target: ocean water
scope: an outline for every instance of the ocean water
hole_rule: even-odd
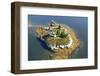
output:
[[[82,17],[66,16],[50,16],[34,15],[28,15],[28,60],[46,60],[51,59],[50,56],[52,53],[52,51],[47,47],[45,43],[41,42],[42,41],[38,39],[35,34],[35,29],[36,27],[41,25],[44,26],[48,26],[48,23],[52,22],[50,21],[52,20],[56,21],[54,22],[65,24],[73,29],[76,33],[78,37],[81,42],[81,44],[80,48],[75,51],[71,56],[71,59],[87,58],[88,58],[88,18],[86,17]]]

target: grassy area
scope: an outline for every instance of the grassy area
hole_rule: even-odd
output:
[[[58,37],[48,37],[46,40],[49,45],[51,44],[52,46],[53,44],[60,45],[64,45],[68,44],[69,40],[69,37],[68,36],[64,38]]]

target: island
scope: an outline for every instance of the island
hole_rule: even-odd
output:
[[[65,24],[58,23],[53,20],[47,25],[49,26],[45,26],[39,25],[41,26],[36,27],[36,37],[37,37],[46,43],[46,44],[50,49],[51,50],[54,52],[50,55],[51,59],[54,59],[52,60],[57,59],[69,59],[71,56],[76,50],[77,49],[80,47],[80,40],[79,40],[77,35],[75,31],[67,25]]]

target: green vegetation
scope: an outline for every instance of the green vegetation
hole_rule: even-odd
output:
[[[53,44],[60,45],[64,45],[68,44],[69,41],[69,37],[68,36],[64,38],[58,37],[48,37],[46,40],[48,44],[50,44],[55,45]]]
[[[60,35],[61,38],[65,38],[67,35],[63,30]]]

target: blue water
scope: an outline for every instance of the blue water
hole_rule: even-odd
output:
[[[45,44],[46,43],[41,42],[40,40],[36,38],[35,31],[35,27],[42,25],[43,26],[48,26],[48,23],[50,23],[52,19],[53,20],[56,21],[54,22],[65,24],[72,28],[77,34],[78,37],[81,42],[81,44],[80,48],[75,51],[72,55],[71,57],[72,59],[83,58],[87,58],[88,56],[88,19],[87,17],[83,17],[67,16],[50,16],[34,15],[28,15],[28,24],[32,26],[30,27],[29,25],[28,30],[28,60],[46,60],[50,59],[50,55],[52,54],[52,51],[49,49],[48,48]]]

